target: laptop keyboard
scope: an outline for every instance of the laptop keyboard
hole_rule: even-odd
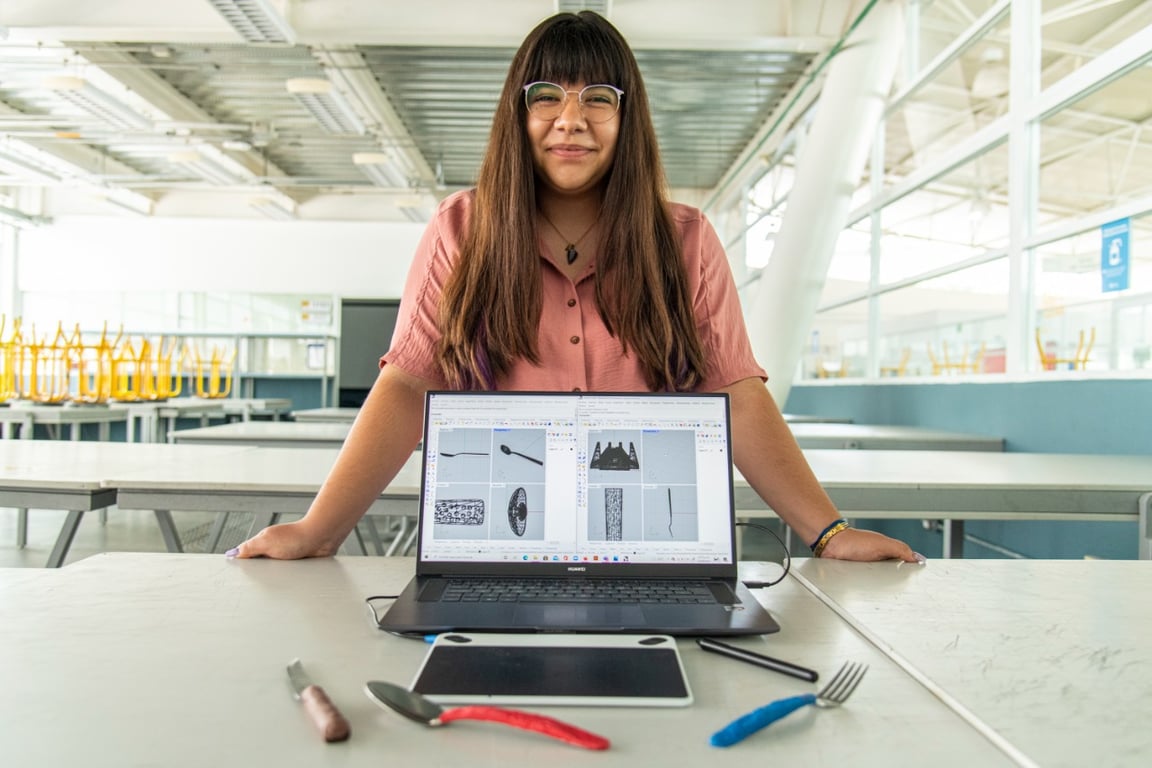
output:
[[[449,579],[440,598],[440,602],[556,602],[702,604],[719,602],[707,583],[666,580],[602,579],[471,579]]]

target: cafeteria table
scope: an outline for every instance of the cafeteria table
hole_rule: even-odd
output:
[[[351,427],[351,422],[301,422],[279,421],[247,421],[174,431],[168,434],[171,441],[182,444],[221,445],[247,445],[267,447],[316,447],[339,448],[343,443]]]
[[[99,440],[110,440],[110,424],[120,422],[126,422],[129,417],[127,409],[119,405],[62,403],[55,405],[16,401],[0,408],[0,435],[4,439],[15,438],[17,429],[21,439],[33,439],[36,425],[42,425],[51,432],[68,427],[70,440],[80,441],[82,425],[87,424],[97,424]]]
[[[1003,451],[1003,440],[997,437],[914,427],[861,425],[840,423],[805,423],[788,424],[801,448],[834,448],[872,450],[912,450]],[[179,442],[217,443],[238,442],[259,445],[278,445],[339,447],[351,427],[351,420],[326,422],[298,420],[293,422],[230,424],[212,426],[169,433],[172,439]]]
[[[804,453],[816,476],[842,513],[849,517],[881,519],[944,519],[944,557],[962,557],[964,520],[1021,520],[1137,522],[1138,557],[1152,559],[1152,546],[1149,503],[1152,498],[1152,457],[980,452],[808,450]],[[228,503],[255,514],[255,526],[274,523],[282,512],[302,513],[320,487],[338,451],[331,448],[258,448],[220,460],[182,465],[176,473],[139,472],[110,477],[106,481],[119,489],[121,506],[139,509],[226,511]],[[377,514],[415,516],[420,492],[420,454],[414,453],[378,502]],[[734,501],[738,518],[775,516],[770,508],[736,471]]]
[[[18,513],[17,545],[23,547],[26,541],[26,527],[35,519],[27,513],[39,509],[66,510],[67,514],[46,564],[51,569],[63,564],[85,512],[96,510],[103,511],[117,503],[117,491],[106,482],[109,475],[143,466],[158,472],[170,462],[196,464],[210,456],[235,453],[242,449],[234,447],[197,447],[78,441],[0,441],[0,506],[16,508]],[[169,550],[179,551],[179,540],[170,536],[176,529],[167,510],[153,509]]]
[[[290,413],[292,420],[299,422],[310,422],[349,423],[355,420],[360,409],[355,407],[324,407],[309,409],[294,410]]]
[[[1145,723],[1152,694],[1152,607],[1152,570],[1144,562],[1095,560],[995,560],[931,561],[925,569],[893,569],[887,564],[865,564],[806,559],[793,571],[820,599],[954,710],[990,737],[1009,744],[1040,766],[1143,766],[1152,764],[1152,741]]]
[[[658,765],[670,768],[718,764],[846,765],[883,768],[910,762],[937,767],[1032,765],[1011,741],[990,739],[794,578],[758,594],[782,626],[780,633],[736,641],[744,646],[815,669],[826,680],[847,660],[870,666],[861,685],[845,705],[835,709],[805,709],[728,749],[709,746],[709,736],[734,718],[777,698],[813,692],[818,686],[700,650],[688,638],[677,641],[695,703],[687,707],[521,706],[603,735],[613,742],[606,752],[591,753],[536,734],[492,723],[456,722],[439,729],[415,723],[370,701],[362,690],[368,679],[410,684],[429,646],[425,642],[382,633],[373,623],[365,598],[397,593],[413,574],[414,559],[342,557],[300,561],[230,560],[217,554],[99,554],[33,579],[18,573],[11,584],[0,570],[0,680],[0,737],[6,760],[23,768],[66,765],[103,766],[162,765],[173,768],[243,764],[294,766],[464,765],[474,768],[519,765],[626,767]],[[297,657],[350,721],[350,739],[326,745],[290,693],[284,667]],[[1120,714],[1100,706],[1058,726],[1106,750],[1091,730],[1108,717],[1138,724],[1138,710]],[[903,578],[916,579],[917,569],[885,565]],[[948,613],[926,630],[941,638]],[[1007,709],[1001,729],[1025,718]],[[1044,710],[1055,717],[1066,705],[1055,699]],[[1048,666],[1042,654],[1025,663]],[[918,621],[906,630],[919,636]]]

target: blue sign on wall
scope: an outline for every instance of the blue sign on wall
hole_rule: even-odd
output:
[[[1102,292],[1126,290],[1129,286],[1130,242],[1130,218],[1125,218],[1101,226],[1101,260]]]

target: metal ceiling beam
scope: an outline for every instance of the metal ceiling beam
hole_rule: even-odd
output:
[[[314,57],[325,69],[326,73],[335,86],[344,93],[369,124],[369,129],[375,136],[381,147],[387,149],[400,166],[401,172],[416,184],[431,190],[437,186],[437,176],[423,155],[414,148],[416,143],[376,80],[362,54],[354,48],[316,46],[312,52]]]
[[[173,87],[166,81],[119,46],[112,43],[97,43],[69,42],[71,47],[86,60],[123,85],[176,123],[189,124],[219,124],[218,120]],[[231,151],[231,156],[240,162],[253,173],[265,176],[286,176],[283,170],[271,163],[259,151]]]

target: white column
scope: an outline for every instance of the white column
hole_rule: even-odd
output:
[[[1012,374],[1026,371],[1034,343],[1035,317],[1033,252],[1025,245],[1034,233],[1038,200],[1038,173],[1039,125],[1029,117],[1039,89],[1041,0],[1015,0],[1011,12],[1011,67],[1010,72],[1008,190],[1009,226],[1008,260],[1009,272],[1006,353],[1006,372]]]
[[[857,187],[866,158],[887,101],[905,37],[902,0],[880,0],[847,39],[841,51],[831,61],[810,132],[797,157],[796,177],[772,255],[746,314],[755,354],[769,374],[769,390],[782,409],[813,321],[837,239],[846,224],[851,195]]]

